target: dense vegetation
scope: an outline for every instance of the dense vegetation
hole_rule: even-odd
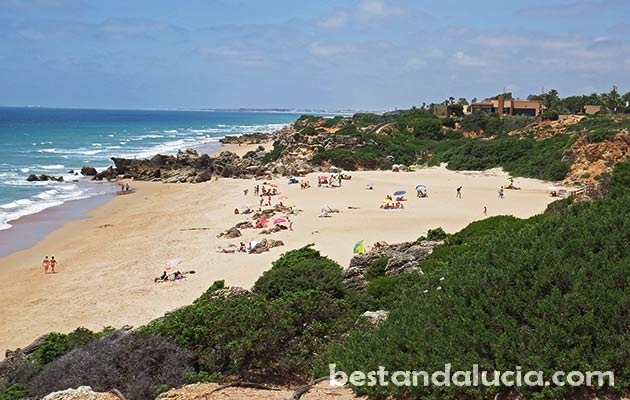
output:
[[[178,310],[145,328],[145,332],[168,337],[192,351],[200,369],[209,373],[234,374],[254,379],[256,374],[276,375],[286,377],[298,377],[309,373],[313,355],[320,351],[347,331],[358,315],[345,297],[346,291],[341,282],[341,267],[309,247],[290,251],[274,262],[272,269],[264,274],[254,285],[254,294],[229,298],[214,295],[219,285],[211,288],[190,306]]]
[[[328,363],[335,363],[338,371],[376,371],[380,365],[389,371],[402,370],[443,371],[445,363],[451,363],[453,370],[469,371],[474,363],[487,371],[508,371],[517,367],[543,371],[547,377],[554,371],[615,371],[615,388],[592,388],[603,391],[629,391],[627,359],[630,354],[630,290],[627,273],[630,263],[630,226],[629,163],[619,165],[611,184],[611,198],[602,201],[577,205],[523,221],[508,217],[492,218],[475,223],[452,237],[423,264],[424,275],[408,277],[406,285],[399,295],[388,299],[389,318],[377,328],[356,330],[342,343],[333,345],[321,360],[316,374],[328,374]],[[489,398],[500,388],[430,387],[401,387],[389,386],[356,387],[358,392],[378,396],[441,398]],[[532,398],[560,398],[576,392],[577,388],[553,386],[546,387],[519,387],[518,391]]]
[[[423,274],[406,274],[394,277],[383,276],[388,258],[376,259],[368,269],[366,292],[347,291],[341,282],[341,267],[309,246],[283,254],[256,283],[252,293],[231,297],[219,280],[191,305],[175,311],[135,332],[115,332],[107,329],[100,334],[81,329],[66,335],[48,334],[40,348],[30,356],[30,362],[16,366],[0,399],[14,399],[87,383],[97,390],[118,389],[130,399],[147,399],[172,386],[196,380],[220,380],[225,378],[300,380],[329,374],[328,363],[335,363],[337,371],[372,371],[377,369],[443,371],[446,363],[468,372],[475,363],[484,371],[537,370],[544,372],[610,370],[615,373],[615,387],[592,388],[597,394],[630,392],[630,372],[626,364],[630,354],[630,287],[627,274],[630,262],[630,161],[618,165],[607,183],[608,197],[597,201],[569,205],[565,200],[544,214],[524,220],[505,216],[475,222],[456,234],[448,235],[438,227],[428,232],[427,239],[445,239],[421,265]],[[452,399],[484,399],[511,388],[500,385],[496,387],[387,386],[357,386],[356,391],[376,397]],[[553,385],[545,387],[518,387],[518,391],[532,399],[565,398],[580,392],[580,388]],[[361,312],[379,309],[388,310],[388,319],[376,326],[358,323]]]
[[[614,86],[612,92],[585,96],[573,96],[562,99],[555,90],[539,95],[531,95],[528,99],[541,101],[546,109],[538,118],[524,115],[502,116],[496,114],[479,111],[469,114],[461,112],[463,105],[469,104],[462,98],[455,104],[453,96],[439,106],[448,111],[448,115],[439,117],[429,111],[437,108],[436,104],[381,114],[358,113],[351,118],[338,117],[327,119],[304,115],[295,123],[301,134],[313,135],[325,132],[354,137],[359,145],[348,146],[342,145],[320,147],[310,161],[316,165],[334,165],[347,170],[364,169],[389,169],[394,164],[424,164],[435,165],[445,162],[453,170],[481,170],[501,166],[512,175],[552,180],[564,179],[570,166],[563,158],[563,153],[578,136],[584,136],[588,142],[598,142],[611,139],[622,129],[630,129],[630,119],[622,114],[630,113],[630,108],[624,105],[630,101],[630,92],[621,96]],[[586,105],[602,106],[602,110],[568,129],[566,134],[542,140],[535,139],[530,128],[531,123],[558,119],[562,114],[583,113]],[[507,100],[512,98],[511,93],[502,93]],[[464,137],[476,136],[475,140]]]

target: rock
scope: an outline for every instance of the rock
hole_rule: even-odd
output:
[[[233,227],[222,233],[216,236],[219,238],[223,237],[228,239],[240,237],[242,236],[241,232],[235,227]]]
[[[95,180],[99,180],[99,181],[104,179],[109,180],[113,180],[117,178],[118,174],[116,170],[111,166],[106,169],[107,170],[101,171],[101,172],[94,175],[92,179]]]
[[[253,223],[249,221],[246,221],[238,223],[234,226],[238,229],[253,229],[254,227]]]
[[[385,243],[380,245],[364,254],[357,255],[352,258],[348,267],[342,271],[342,276],[345,286],[351,290],[362,291],[367,286],[367,282],[364,277],[367,271],[374,261],[383,258],[387,258],[387,263],[385,269],[385,276],[394,276],[409,272],[423,273],[419,264],[431,254],[434,247],[443,242],[437,242],[423,241],[421,242],[409,242],[393,244],[389,245]]]
[[[51,181],[49,180],[60,182],[64,182],[64,180],[63,176],[55,177],[56,176],[51,176],[44,174],[38,176],[34,174],[30,174],[27,178],[26,180],[30,182],[33,181]]]
[[[68,389],[48,394],[41,400],[119,400],[119,397],[111,393],[94,392],[91,387],[87,386],[81,386],[75,389]]]
[[[218,289],[212,293],[211,297],[215,298],[219,298],[230,299],[250,295],[251,293],[250,291],[241,287],[228,287],[230,288]]]
[[[20,349],[16,349],[15,351],[7,350],[5,353],[5,359],[0,362],[0,393],[8,387],[16,383],[25,382],[31,379],[37,372],[36,367],[28,358],[26,353]]]
[[[88,176],[94,176],[97,174],[97,170],[93,167],[87,166],[83,166],[81,169],[81,175]]]
[[[364,312],[361,316],[368,320],[368,321],[371,325],[375,326],[382,322],[386,320],[388,316],[388,311],[382,310],[378,310],[376,311],[368,311]]]

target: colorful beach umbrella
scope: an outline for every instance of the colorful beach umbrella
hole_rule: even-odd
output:
[[[428,187],[424,186],[426,185],[420,184],[416,186],[415,189],[418,190],[424,190]]]
[[[178,265],[183,261],[181,258],[176,258],[168,260],[166,263],[165,263],[163,268],[166,270],[173,268]]]
[[[279,218],[274,219],[273,223],[276,224],[283,223],[287,221],[286,218],[279,217]]]
[[[356,254],[363,254],[365,253],[365,249],[364,240],[361,240],[355,244],[353,248],[353,253]]]
[[[393,194],[396,196],[400,196],[406,194],[406,191],[404,190],[396,190]]]

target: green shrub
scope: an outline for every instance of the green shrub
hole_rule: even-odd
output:
[[[55,333],[51,333],[46,336],[41,346],[34,351],[30,356],[31,359],[37,362],[41,365],[46,365],[75,348],[90,342],[104,335],[112,332],[109,328],[100,333],[95,333],[85,328],[81,327],[68,334]]]
[[[0,393],[0,400],[15,400],[24,398],[30,396],[30,394],[22,384],[14,384],[9,387]]]
[[[309,247],[304,247],[286,253],[272,264],[272,268],[264,273],[254,284],[253,292],[271,299],[279,298],[282,294],[290,292],[300,292],[314,290],[325,292],[334,298],[344,298],[346,290],[341,277],[341,267],[335,262],[326,257],[321,256],[319,252]]]
[[[272,299],[259,295],[237,297],[228,299],[220,298],[211,298],[196,302],[190,306],[179,309],[146,327],[144,331],[165,336],[192,350],[200,369],[209,373],[236,374],[246,378],[259,373],[269,376],[303,376],[309,373],[313,356],[349,330],[358,315],[344,300],[335,299],[323,291],[286,292],[281,297]]]
[[[428,230],[427,233],[426,237],[424,236],[418,238],[418,241],[424,240],[431,241],[436,241],[445,240],[448,236],[448,234],[440,227],[437,228]]]
[[[346,170],[356,170],[357,166],[357,161],[355,156],[352,151],[341,148],[333,148],[335,149],[327,150],[321,149],[311,158],[311,162],[317,165],[321,165],[325,162],[329,162],[336,166]]]
[[[545,110],[541,115],[541,119],[544,121],[555,121],[559,119],[559,112],[556,110],[552,109],[550,110]]]
[[[542,371],[548,377],[555,371],[614,371],[615,387],[596,388],[598,395],[630,391],[630,370],[626,367],[630,353],[630,332],[627,328],[630,312],[627,272],[630,249],[627,244],[630,239],[630,194],[601,201],[579,204],[527,220],[518,220],[508,217],[486,220],[473,224],[452,238],[456,244],[440,246],[422,266],[425,275],[418,277],[416,285],[408,287],[398,301],[391,303],[388,319],[375,328],[362,328],[351,333],[343,342],[333,345],[316,364],[315,376],[328,372],[328,363],[335,363],[338,371],[373,371],[382,366],[388,371],[403,370],[443,371],[446,363],[451,364],[453,370],[469,371],[474,363],[482,371],[513,371],[516,365],[525,370]],[[377,386],[355,387],[358,393],[375,397],[439,399],[448,398],[485,399],[510,388],[502,385],[495,387],[421,387]],[[548,399],[573,397],[585,388],[551,386],[547,387],[518,387],[519,392],[527,398]],[[433,258],[441,258],[445,263],[437,263]]]
[[[205,371],[196,372],[194,371],[190,371],[185,373],[184,374],[184,378],[187,383],[191,384],[201,382],[207,382],[212,383],[221,381],[222,375],[219,373],[214,373],[210,374]]]
[[[385,272],[388,261],[388,257],[382,257],[373,261],[366,271],[364,278],[369,281],[375,278],[380,277],[385,275]]]
[[[265,164],[275,161],[280,158],[281,154],[284,150],[285,146],[276,141],[276,142],[273,143],[273,149],[269,152],[265,154],[262,160],[262,163]]]

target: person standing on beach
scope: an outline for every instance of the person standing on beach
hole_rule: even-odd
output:
[[[487,215],[487,208],[488,207],[484,206],[483,211],[484,215]]]
[[[54,274],[55,273],[55,269],[57,262],[54,256],[51,256],[50,264],[51,272],[52,273]]]
[[[47,275],[49,269],[50,263],[48,257],[49,256],[45,256],[44,260],[42,261],[42,265],[44,269],[44,271]]]
[[[456,197],[458,198],[461,198],[462,196],[461,197],[461,192],[462,186],[460,186],[456,189],[457,191]]]
[[[289,230],[291,230],[292,232],[293,228],[293,223],[289,217],[286,218],[289,226]]]

